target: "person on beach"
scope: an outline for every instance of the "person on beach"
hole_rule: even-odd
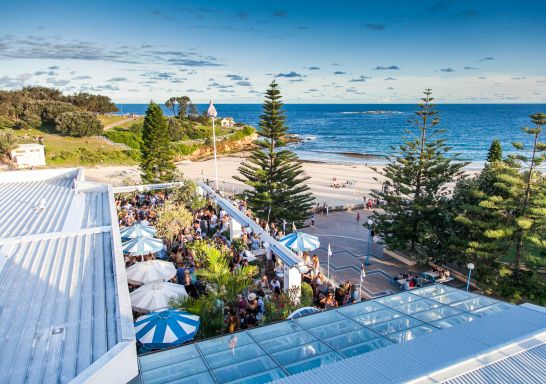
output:
[[[360,214],[358,211],[356,217],[356,222],[359,223],[360,219]]]
[[[314,212],[311,216],[311,226],[313,227],[315,224],[315,219]]]

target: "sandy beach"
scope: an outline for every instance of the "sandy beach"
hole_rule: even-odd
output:
[[[380,176],[370,168],[364,165],[347,165],[330,163],[304,162],[303,167],[309,177],[308,184],[317,202],[322,203],[326,202],[330,207],[363,204],[363,196],[369,196],[370,190],[380,185],[373,178]],[[104,181],[119,185],[123,181],[133,180],[138,183],[139,175],[137,166],[132,167],[116,166],[112,167],[86,168],[86,179],[97,181]],[[244,153],[236,156],[227,156],[218,158],[219,188],[227,192],[243,190],[245,185],[233,179],[238,167],[244,159]],[[214,180],[214,160],[209,160],[195,162],[179,162],[178,167],[186,177],[195,180]],[[340,188],[331,187],[333,177],[337,178]],[[345,183],[352,180],[352,184]]]

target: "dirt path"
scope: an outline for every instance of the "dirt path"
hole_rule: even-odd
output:
[[[136,120],[138,118],[134,118],[130,117],[125,119],[124,119],[104,126],[104,130],[107,130],[123,124]]]

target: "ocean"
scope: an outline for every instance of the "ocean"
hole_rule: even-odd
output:
[[[384,163],[384,156],[390,153],[392,146],[396,146],[402,142],[405,129],[412,127],[407,121],[415,118],[416,105],[406,104],[286,104],[285,109],[289,131],[301,137],[303,141],[292,148],[303,160],[343,163],[360,163],[377,164]],[[538,112],[546,112],[546,104],[442,104],[436,106],[440,119],[439,127],[446,130],[445,137],[448,145],[453,148],[453,153],[460,153],[459,160],[471,162],[470,167],[480,167],[486,159],[487,151],[492,140],[497,138],[501,141],[505,155],[513,152],[511,142],[516,141],[529,142],[527,135],[522,132],[521,128],[530,125],[529,115]],[[219,104],[215,105],[219,116],[232,117],[237,121],[257,126],[262,109],[261,104]],[[120,112],[126,113],[145,114],[146,104],[119,104]],[[199,112],[205,110],[208,105],[198,105]],[[163,106],[166,115],[173,114]]]

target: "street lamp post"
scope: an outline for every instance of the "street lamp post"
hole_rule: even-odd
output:
[[[467,266],[468,270],[469,268],[467,280],[466,291],[469,291],[470,282],[472,270],[476,267],[475,266],[473,263],[468,263]]]
[[[365,265],[367,266],[371,264],[370,262],[370,258],[372,242],[372,230],[373,220],[369,219],[367,223],[368,223],[368,231],[369,229],[368,238],[367,251]]]
[[[207,113],[208,116],[212,118],[212,123],[213,145],[214,162],[215,170],[215,189],[217,192],[219,187],[218,184],[218,177],[217,156],[216,144],[215,129],[215,119],[217,115],[217,112],[211,100],[209,106]]]

